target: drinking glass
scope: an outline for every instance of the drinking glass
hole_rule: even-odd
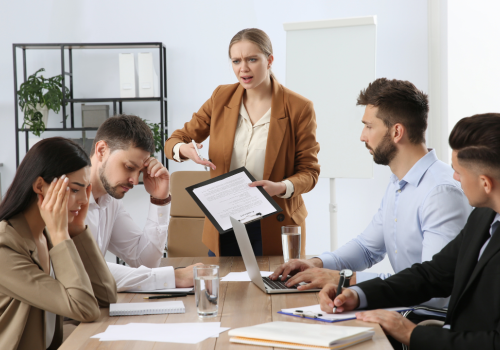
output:
[[[195,299],[199,318],[208,318],[217,316],[218,312],[219,284],[219,266],[215,265],[201,265],[197,266],[194,266],[193,270],[194,274],[194,283]]]
[[[289,225],[287,226],[282,226],[282,245],[284,260],[285,263],[292,259],[300,259],[301,243],[301,227],[297,225]]]

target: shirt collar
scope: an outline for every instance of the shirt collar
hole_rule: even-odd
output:
[[[111,200],[111,196],[110,195],[106,193],[106,194],[100,197],[99,205],[96,201],[91,191],[89,201],[89,206],[95,206],[98,208],[103,208],[107,206]]]
[[[271,108],[252,126],[254,127],[268,123],[270,123],[271,113]],[[240,115],[245,119],[251,124],[252,124],[250,118],[242,100],[240,107]]]
[[[408,183],[417,188],[422,178],[431,165],[435,163],[438,159],[433,149],[427,149],[430,151],[426,155],[419,160],[408,172],[400,182],[401,185]],[[395,174],[391,174],[391,181],[395,183],[399,180]]]

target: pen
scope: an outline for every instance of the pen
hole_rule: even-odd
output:
[[[144,297],[144,299],[158,299],[169,298],[184,297],[188,295],[186,293],[182,294],[178,293],[179,294],[172,294],[160,295],[156,296]]]
[[[342,289],[344,282],[344,275],[342,274],[340,274],[340,276],[337,290],[336,297],[342,293]],[[336,313],[337,308],[338,307],[334,306],[333,311],[333,313]]]
[[[195,139],[192,139],[192,143],[200,160],[203,161],[204,159],[201,154],[197,146],[195,141],[193,140]],[[204,166],[204,167],[206,171],[208,170],[207,166]]]
[[[194,140],[195,139],[192,139],[192,143],[194,147],[195,151],[196,149],[197,154],[201,161],[202,159],[203,161],[203,158]]]

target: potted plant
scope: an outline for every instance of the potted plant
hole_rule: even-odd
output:
[[[57,114],[60,110],[63,96],[62,91],[62,76],[58,75],[50,78],[46,78],[42,75],[38,76],[39,73],[46,70],[42,68],[28,77],[27,81],[20,85],[20,89],[17,93],[19,98],[19,105],[24,113],[24,118],[23,127],[29,128],[35,136],[40,136],[45,129],[48,116],[48,111],[52,110]],[[69,89],[64,87],[66,96],[69,96]]]
[[[153,134],[154,139],[155,143],[155,153],[157,153],[163,150],[163,142],[160,131],[161,124],[159,123],[148,123],[148,120],[144,119],[143,120],[150,128]]]

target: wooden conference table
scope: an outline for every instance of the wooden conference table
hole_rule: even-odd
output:
[[[218,338],[210,338],[198,344],[187,344],[133,341],[101,342],[97,339],[89,339],[94,335],[105,331],[109,325],[124,325],[130,323],[171,323],[202,322],[197,315],[194,296],[189,295],[186,297],[168,300],[183,300],[187,313],[179,314],[109,317],[108,309],[101,309],[101,315],[95,323],[81,323],[64,343],[60,349],[64,350],[87,349],[137,349],[146,350],[175,349],[220,350],[224,349],[239,350],[264,350],[273,348],[230,343],[227,332],[221,333]],[[319,304],[318,293],[281,294],[271,295],[265,294],[251,282],[221,282],[219,300],[219,316],[208,321],[221,321],[221,327],[237,328],[275,321],[314,323],[319,322],[278,314],[277,312],[284,308],[289,308]],[[246,271],[244,264],[241,257],[189,257],[184,258],[166,258],[162,259],[161,267],[170,265],[176,267],[186,266],[196,263],[215,264],[220,266],[220,276],[224,276],[228,273]],[[353,350],[375,349],[379,350],[393,349],[379,325],[355,320],[334,323],[337,325],[373,327],[376,332],[372,340],[350,347]],[[261,271],[272,271],[283,262],[283,257],[273,256],[267,257],[256,257]],[[143,299],[144,294],[118,293],[118,302],[122,303],[133,302],[156,302]]]

